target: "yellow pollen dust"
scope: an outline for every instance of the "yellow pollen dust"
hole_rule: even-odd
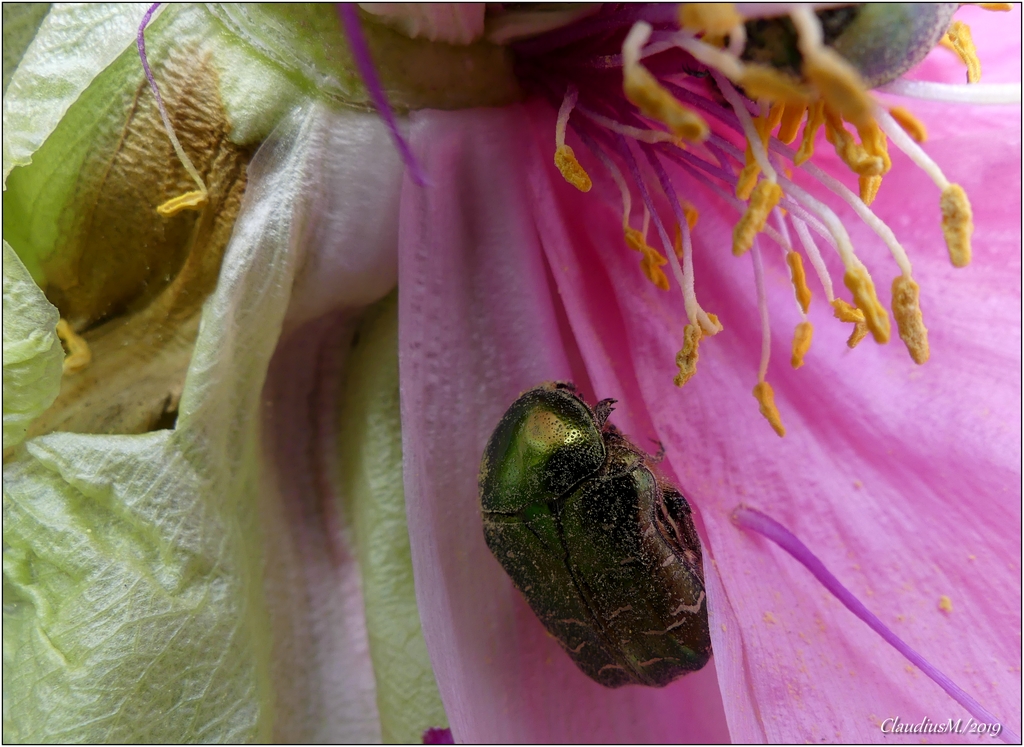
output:
[[[813,92],[796,78],[769,66],[760,64],[746,64],[737,82],[753,100],[769,100],[775,102],[797,106],[804,105],[813,98]]]
[[[800,125],[808,109],[807,104],[803,103],[786,103],[779,130],[777,136],[779,140],[788,145],[794,141],[798,134]]]
[[[784,195],[781,188],[777,183],[762,180],[753,190],[748,207],[734,228],[732,251],[735,256],[742,256],[752,247],[754,239],[759,232],[763,230],[768,216]]]
[[[794,165],[800,166],[814,155],[814,142],[818,131],[825,121],[824,108],[824,101],[818,101],[810,105],[800,147],[794,159]]]
[[[63,318],[58,321],[55,331],[67,350],[67,354],[63,362],[63,374],[74,374],[84,369],[91,363],[92,355],[87,341],[76,333],[68,322]]]
[[[780,414],[774,402],[774,393],[770,384],[766,381],[761,381],[753,388],[753,394],[759,403],[759,410],[762,416],[767,420],[775,432],[781,437],[785,437],[785,429],[782,423]]]
[[[894,106],[888,110],[890,114],[907,134],[916,142],[921,143],[926,142],[927,138],[927,130],[924,124],[907,109],[899,106]]]
[[[878,301],[874,285],[866,269],[862,267],[851,267],[844,273],[844,283],[853,295],[856,306],[864,313],[864,321],[876,342],[882,344],[889,340],[891,330],[889,317],[885,309]]]
[[[792,346],[791,366],[795,369],[800,368],[804,362],[804,357],[808,351],[811,345],[813,330],[812,324],[808,321],[804,321],[797,325],[794,335]]]
[[[943,190],[940,200],[940,207],[942,215],[942,228],[952,264],[957,267],[963,267],[971,262],[971,236],[974,230],[972,210],[965,192],[958,184],[950,184]]]
[[[949,614],[953,612],[953,607],[951,599],[946,595],[941,595],[937,606],[939,610],[945,614]]]
[[[947,32],[946,37],[951,44],[953,49],[967,67],[967,79],[969,83],[978,83],[981,79],[981,66],[972,37],[970,26],[960,21],[953,21]]]
[[[821,94],[827,106],[857,127],[866,126],[872,119],[871,111],[872,103],[865,84],[859,73],[845,60],[831,49],[821,48],[814,54],[805,58],[803,65],[804,76],[810,81]]]
[[[696,373],[696,368],[699,356],[698,351],[699,343],[703,336],[700,326],[696,324],[687,324],[684,329],[684,341],[683,346],[676,356],[676,361],[679,371],[674,380],[676,387],[683,387]]]
[[[927,333],[919,303],[919,285],[909,277],[901,275],[894,279],[892,286],[892,305],[893,315],[896,321],[900,337],[905,344],[913,360],[919,365],[926,363],[930,355]]]
[[[576,159],[573,149],[565,143],[557,147],[554,156],[554,163],[566,181],[575,187],[580,191],[585,193],[590,191],[592,187],[592,180]]]
[[[800,254],[794,251],[789,251],[786,255],[786,260],[789,267],[796,298],[802,309],[805,314],[808,312],[812,295],[806,281],[806,275]]]
[[[737,11],[733,3],[682,3],[679,10],[679,23],[681,27],[694,33],[704,33],[717,36],[724,36],[737,26],[743,24],[744,19]]]
[[[709,131],[708,125],[701,116],[686,107],[661,86],[651,73],[641,65],[629,65],[624,70],[623,88],[627,99],[639,108],[643,115],[662,123],[675,135],[689,141],[703,141],[708,137]]]
[[[201,210],[207,201],[207,192],[199,190],[194,190],[166,201],[157,207],[156,210],[161,217],[171,217],[185,210]]]

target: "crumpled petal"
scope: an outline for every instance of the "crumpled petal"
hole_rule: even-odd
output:
[[[22,441],[31,421],[51,404],[59,392],[64,354],[55,330],[59,317],[57,310],[47,300],[9,244],[3,241],[3,448],[5,452]]]
[[[535,156],[525,135],[529,120],[521,108],[450,113],[424,112],[412,116],[411,143],[437,188],[421,189],[406,179],[402,201],[399,269],[403,444],[410,533],[418,598],[425,636],[453,734],[462,742],[716,742],[728,739],[714,670],[709,667],[659,691],[630,688],[608,691],[581,674],[538,621],[484,544],[478,504],[477,475],[484,444],[504,411],[520,392],[545,380],[574,378],[573,343],[554,297],[523,164]]]

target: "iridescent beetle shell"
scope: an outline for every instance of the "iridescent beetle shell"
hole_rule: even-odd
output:
[[[479,484],[486,542],[544,625],[584,673],[608,688],[634,683],[662,687],[682,674],[703,668],[711,653],[700,545],[685,498],[652,470],[650,459],[607,422],[613,400],[604,400],[591,409],[569,383],[547,383],[523,393],[503,416],[484,451]]]

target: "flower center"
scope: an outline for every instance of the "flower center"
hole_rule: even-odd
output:
[[[893,21],[876,9],[843,8],[815,13],[807,7],[795,7],[783,19],[746,19],[730,4],[685,4],[681,6],[635,6],[602,12],[538,37],[513,44],[517,74],[525,88],[557,106],[554,163],[566,181],[585,193],[591,190],[594,165],[613,181],[620,192],[624,246],[639,253],[641,271],[659,290],[672,291],[671,275],[683,299],[686,316],[675,383],[681,387],[696,374],[700,341],[723,331],[717,316],[704,310],[697,298],[691,234],[699,217],[696,209],[677,195],[680,187],[664,168],[667,161],[738,210],[731,246],[734,256],[751,255],[762,328],[762,354],[754,394],[761,412],[780,436],[786,433],[767,376],[770,337],[760,242],[763,235],[781,248],[800,315],[793,335],[791,365],[799,369],[812,344],[813,328],[807,317],[812,295],[807,283],[804,258],[790,238],[795,234],[838,320],[854,325],[847,345],[854,348],[869,332],[877,343],[887,343],[891,334],[890,314],[880,303],[870,271],[858,257],[848,233],[837,214],[791,179],[797,167],[852,207],[886,244],[899,271],[892,283],[892,318],[914,362],[927,362],[930,348],[910,259],[891,229],[869,208],[890,168],[889,140],[926,172],[939,187],[942,226],[951,261],[960,268],[969,262],[972,212],[964,190],[947,179],[917,143],[925,138],[924,126],[905,108],[886,109],[868,93],[868,83],[887,84],[922,59],[941,37],[948,40],[967,65],[970,81],[980,67],[966,26],[949,22],[952,9],[932,6],[909,19],[910,35],[889,41]],[[858,177],[858,194],[811,162],[820,129],[843,163]],[[839,254],[850,301],[838,297],[813,233]],[[571,131],[591,157],[586,166],[566,139]],[[659,190],[672,214],[661,216],[653,201]],[[835,50],[848,50],[856,65]]]

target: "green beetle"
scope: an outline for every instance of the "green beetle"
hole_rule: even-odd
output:
[[[614,400],[602,400],[592,410],[570,382],[546,383],[522,394],[502,417],[484,452],[479,481],[485,541],[546,627],[585,674],[606,687],[639,684],[662,687],[686,672],[702,669],[711,653],[700,544],[685,497],[652,471],[649,458],[607,421]]]

